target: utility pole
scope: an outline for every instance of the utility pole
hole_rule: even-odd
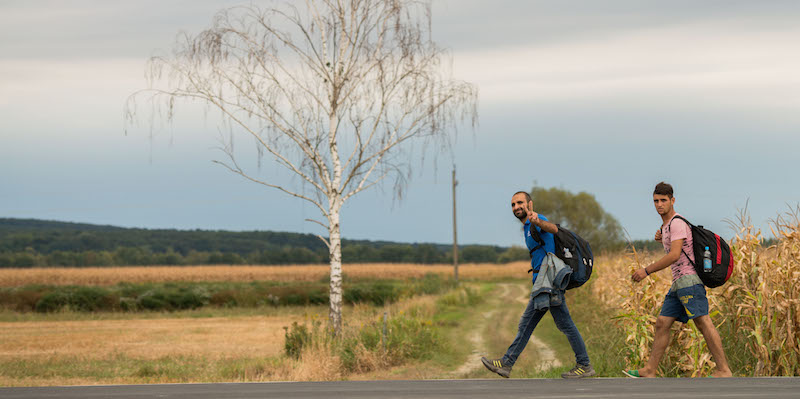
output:
[[[452,178],[452,187],[453,209],[453,254],[454,276],[456,283],[458,283],[458,254],[457,235],[456,212],[456,187],[458,183],[456,179],[456,174],[455,165],[453,165]]]

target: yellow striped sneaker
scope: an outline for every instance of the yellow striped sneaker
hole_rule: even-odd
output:
[[[578,364],[571,370],[562,374],[562,378],[572,379],[576,378],[580,378],[591,377],[596,375],[595,371],[591,365],[582,365]]]
[[[481,357],[481,361],[486,368],[491,371],[496,373],[501,376],[505,378],[509,378],[511,371],[512,366],[503,364],[502,359],[489,360],[485,357]]]

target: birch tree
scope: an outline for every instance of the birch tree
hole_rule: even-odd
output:
[[[210,28],[196,35],[180,34],[169,54],[151,57],[146,73],[148,88],[130,95],[125,108],[126,121],[133,124],[138,117],[137,105],[144,97],[153,107],[149,108],[156,120],[173,120],[175,107],[183,101],[199,101],[220,114],[222,123],[232,133],[220,145],[225,157],[214,162],[251,181],[278,190],[313,205],[323,217],[313,221],[323,226],[328,236],[320,235],[330,251],[330,324],[337,334],[342,327],[342,269],[340,219],[343,204],[355,195],[383,181],[401,191],[411,173],[411,154],[445,149],[459,124],[476,124],[477,90],[473,85],[453,79],[443,63],[446,53],[431,40],[430,1],[409,0],[289,0],[262,7],[254,5],[226,9],[217,13]],[[253,137],[258,154],[274,160],[272,164],[299,178],[303,189],[264,178],[260,166],[248,166],[234,150],[233,140],[238,134]]]

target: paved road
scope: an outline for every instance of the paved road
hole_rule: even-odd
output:
[[[133,399],[154,398],[197,399],[228,398],[408,398],[457,398],[461,399],[494,398],[611,398],[616,399],[639,398],[750,398],[754,397],[775,398],[800,398],[800,378],[676,379],[659,378],[655,379],[598,379],[576,380],[520,379],[393,381],[301,382],[259,383],[191,384],[97,386],[13,388],[0,388],[0,398],[7,399],[50,398],[129,398]]]

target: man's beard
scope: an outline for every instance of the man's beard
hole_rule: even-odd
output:
[[[523,216],[518,216],[520,215],[516,212],[514,213],[515,217],[517,217],[520,221],[524,221],[527,217],[528,216],[526,211],[522,211],[521,214]]]

